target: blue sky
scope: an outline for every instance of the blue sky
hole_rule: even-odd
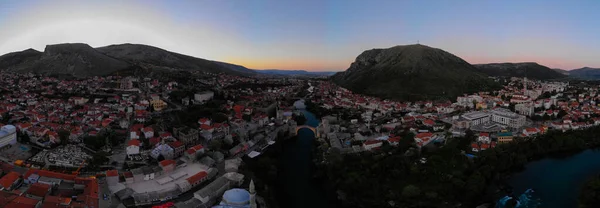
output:
[[[251,0],[141,1],[54,1],[26,0],[26,1],[0,1],[0,53],[22,50],[29,48],[43,50],[45,45],[66,42],[85,42],[95,47],[128,42],[147,44],[198,57],[230,62],[253,68],[303,69],[315,71],[334,70],[345,70],[359,53],[368,49],[420,43],[448,51],[472,63],[507,62],[536,62],[552,67],[571,69],[585,66],[600,67],[600,35],[600,1],[555,1],[551,0],[505,1],[461,1],[433,0],[423,1],[401,0],[364,1],[352,0],[313,0],[291,1]]]

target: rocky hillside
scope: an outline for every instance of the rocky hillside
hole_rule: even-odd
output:
[[[544,80],[565,78],[566,75],[539,64],[531,62],[525,62],[523,63],[500,63],[480,64],[474,65],[477,69],[486,74],[490,76],[517,77],[525,77],[532,79]]]
[[[346,71],[335,74],[331,79],[336,83],[355,92],[387,98],[406,100],[452,98],[463,94],[485,90],[497,89],[500,85],[483,74],[478,72],[476,68],[462,59],[443,50],[423,45],[411,45],[397,46],[385,49],[373,49],[362,52]]]
[[[255,72],[242,66],[221,62],[206,60],[164,50],[156,47],[138,44],[121,44],[117,45],[113,45],[97,48],[97,50],[109,56],[147,67],[151,67],[171,69],[197,70],[201,70],[209,72],[218,73],[223,72],[233,74],[254,74]]]
[[[224,73],[240,75],[251,75],[256,73],[242,66],[202,59],[171,52],[158,48],[144,45],[130,44],[113,45],[99,48],[93,48],[86,44],[78,43],[70,43],[66,44],[47,45],[43,53],[32,49],[6,54],[0,57],[0,70],[5,70],[17,72],[29,72],[49,74],[63,74],[79,77],[103,75],[107,75],[117,71],[122,72],[135,69],[138,70],[142,69],[149,70],[161,69],[176,70],[196,70],[215,73]]]
[[[569,71],[569,76],[580,79],[589,80],[600,80],[600,68],[596,68],[584,67],[585,68],[574,69]]]

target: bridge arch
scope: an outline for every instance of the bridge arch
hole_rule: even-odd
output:
[[[306,128],[311,130],[315,135],[316,137],[317,135],[317,131],[315,127],[310,126],[306,125],[301,125],[303,126],[297,126],[296,129],[296,135],[297,135],[300,129]]]

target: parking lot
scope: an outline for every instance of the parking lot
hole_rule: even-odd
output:
[[[30,151],[31,147],[27,145],[16,143],[17,144],[10,146],[12,147],[7,147],[1,150],[0,151],[0,157],[7,162],[12,163],[17,160],[25,160],[29,159],[32,155]]]

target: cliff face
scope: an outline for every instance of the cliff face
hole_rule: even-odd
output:
[[[407,45],[383,49],[373,49],[361,53],[346,71],[335,74],[331,79],[336,83],[355,92],[387,98],[406,100],[449,98],[466,93],[497,88],[498,84],[489,79],[484,75],[478,72],[476,68],[460,58],[443,50],[422,45]]]

